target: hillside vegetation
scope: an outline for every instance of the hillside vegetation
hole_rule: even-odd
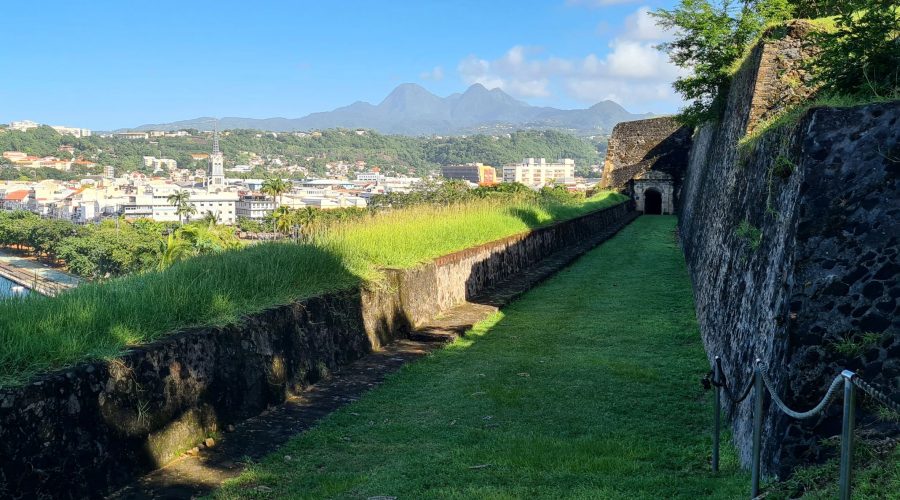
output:
[[[175,330],[189,326],[226,323],[263,308],[379,279],[378,266],[405,267],[448,253],[619,203],[626,197],[608,191],[583,199],[528,193],[469,200],[444,206],[417,206],[413,208],[386,210],[322,227],[305,243],[267,243],[240,249],[227,249],[213,255],[203,255],[175,263],[165,271],[153,271],[81,286],[52,298],[34,295],[0,301],[0,384],[21,382],[34,373],[64,366],[82,359],[114,356],[126,346],[157,339]]]
[[[226,158],[226,167],[250,162],[251,154],[268,161],[278,159],[284,165],[297,165],[307,168],[311,174],[324,175],[326,162],[346,162],[365,161],[368,167],[380,166],[386,172],[421,175],[440,171],[438,166],[457,163],[479,162],[496,166],[519,162],[525,157],[574,158],[582,175],[587,175],[589,167],[600,163],[606,142],[596,142],[558,131],[521,131],[499,136],[477,135],[465,137],[433,138],[384,135],[369,131],[360,136],[352,131],[336,129],[302,137],[286,133],[265,133],[253,130],[232,130],[221,133],[220,146]],[[120,172],[143,171],[142,156],[152,156],[176,159],[180,168],[206,168],[205,161],[196,162],[191,159],[191,153],[209,153],[212,148],[212,135],[196,132],[190,137],[159,137],[151,141],[122,139],[93,136],[82,138],[59,134],[50,127],[40,127],[23,132],[0,128],[0,151],[19,151],[41,157],[51,155],[65,157],[70,155],[57,151],[60,145],[72,145],[75,149],[74,157],[89,159],[100,165],[114,165]],[[47,168],[22,172],[9,166],[0,169],[0,179],[13,180],[25,175],[35,178],[77,178],[100,172],[100,167],[75,169],[71,174]],[[263,178],[265,170],[260,167],[249,175]]]

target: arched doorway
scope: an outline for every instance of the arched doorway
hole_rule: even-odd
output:
[[[662,196],[660,192],[654,189],[648,189],[643,192],[644,198],[644,214],[653,215],[660,215],[662,212]]]

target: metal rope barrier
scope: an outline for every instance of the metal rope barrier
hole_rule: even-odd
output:
[[[735,398],[722,369],[720,356],[716,356],[713,368],[703,381],[707,388],[715,387],[714,398],[714,416],[712,470],[718,472],[720,429],[721,397],[722,389],[732,402],[739,404],[749,396],[750,389],[754,387],[753,432],[753,442],[751,476],[751,499],[760,495],[761,463],[761,439],[763,423],[763,400],[767,389],[778,409],[792,418],[805,419],[818,415],[834,400],[839,392],[839,388],[843,385],[843,403],[840,466],[839,491],[841,500],[850,500],[852,463],[856,403],[855,403],[857,387],[870,397],[893,411],[900,413],[900,404],[876,387],[861,379],[852,371],[844,370],[834,378],[825,394],[816,406],[805,412],[794,411],[779,398],[773,384],[765,372],[766,365],[758,357],[754,364],[753,374],[747,386],[739,397]]]
[[[900,403],[893,400],[880,390],[858,377],[854,377],[851,382],[869,396],[890,409],[895,412],[900,413]]]
[[[837,393],[839,388],[843,382],[843,375],[837,375],[833,380],[822,400],[813,408],[804,412],[797,412],[788,407],[778,396],[773,384],[764,371],[765,364],[758,361],[759,370],[758,372],[770,394],[772,399],[782,412],[796,419],[806,419],[815,416],[828,406]]]
[[[747,398],[753,386],[754,381],[752,375],[740,397],[736,398],[728,385],[724,372],[721,367],[721,359],[716,356],[716,369],[710,379],[710,383],[715,386],[723,388],[727,397],[734,403],[739,404]],[[716,371],[721,380],[717,380],[715,372]]]

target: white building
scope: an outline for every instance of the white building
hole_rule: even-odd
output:
[[[88,137],[92,135],[92,131],[88,129],[74,127],[60,126],[51,126],[54,130],[63,135],[71,135],[79,138],[84,137]]]
[[[143,156],[143,165],[146,167],[151,168],[155,171],[164,170],[171,172],[177,169],[177,161],[173,159],[161,158],[157,158],[153,156]]]
[[[386,179],[384,175],[377,171],[370,171],[366,172],[358,173],[356,177],[356,181],[369,182],[380,182]]]
[[[260,195],[244,195],[236,203],[236,216],[257,220],[263,219],[275,210],[276,206],[276,202],[269,197]]]
[[[133,140],[146,140],[149,138],[149,134],[145,132],[121,132],[117,133],[113,133],[112,136],[116,138],[119,138]]]
[[[9,123],[9,129],[24,132],[30,129],[39,127],[41,124],[28,120],[23,120],[21,121],[13,121]]]
[[[526,158],[521,164],[503,166],[503,182],[518,182],[534,188],[539,188],[552,183],[559,184],[570,184],[575,182],[575,162],[571,159],[562,159],[555,163],[549,163],[543,158]]]
[[[181,190],[178,186],[169,184],[163,187],[151,186],[145,187],[141,193],[131,195],[128,202],[123,208],[123,214],[130,218],[150,218],[156,221],[179,221],[176,211],[176,207],[169,203],[168,199],[169,195]],[[239,195],[235,192],[210,192],[200,189],[187,189],[190,195],[189,201],[196,212],[188,218],[192,220],[201,218],[210,212],[215,215],[219,223],[231,225],[236,222],[236,205]]]

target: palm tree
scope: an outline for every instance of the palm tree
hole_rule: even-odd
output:
[[[192,247],[192,252],[198,255],[203,254],[219,252],[228,249],[240,247],[240,243],[234,235],[234,229],[226,226],[217,226],[189,225],[179,230],[180,236]]]
[[[286,234],[289,232],[293,223],[294,215],[289,207],[284,206],[280,206],[272,213],[275,223],[275,229],[279,232]]]
[[[219,221],[219,216],[211,210],[207,210],[204,214],[202,220],[205,224],[211,227],[216,225]]]
[[[176,213],[179,217],[179,221],[183,226],[183,220],[184,216],[189,216],[196,213],[196,209],[190,202],[190,192],[186,191],[180,191],[170,194],[167,199],[168,203],[176,207]]]
[[[159,256],[158,269],[162,270],[190,255],[192,249],[190,243],[180,238],[175,233],[170,232],[165,240],[160,241],[158,253]]]
[[[262,193],[272,196],[274,201],[276,201],[279,206],[281,205],[281,196],[290,190],[289,184],[281,178],[274,178],[270,177],[265,180],[262,185],[261,190]]]

